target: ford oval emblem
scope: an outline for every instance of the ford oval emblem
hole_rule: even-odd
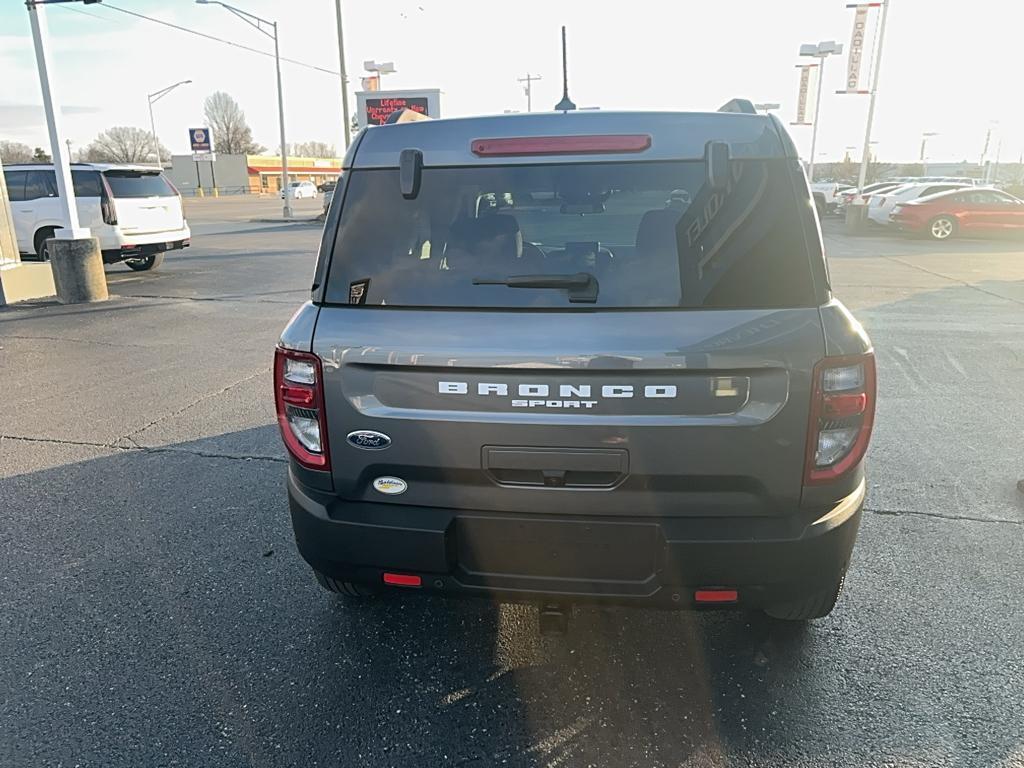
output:
[[[391,444],[391,438],[387,435],[383,433],[371,430],[357,430],[347,434],[347,441],[354,447],[366,450],[382,450],[388,448]]]

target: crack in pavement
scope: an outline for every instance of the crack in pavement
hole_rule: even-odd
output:
[[[119,445],[109,443],[82,441],[26,436],[0,434],[0,442],[7,440],[25,442],[100,448],[123,452],[160,453],[176,453],[205,458],[213,458],[246,461],[265,461],[286,464],[288,459],[277,456],[250,454],[235,454],[197,449],[193,449],[171,446],[157,446],[149,447],[140,445],[133,440],[131,446]]]
[[[906,515],[933,518],[961,522],[970,522],[1024,526],[1024,520],[1016,520],[1001,518],[984,518],[972,516],[951,515],[935,512],[929,512],[914,510],[897,510],[875,509],[865,507],[863,512],[879,515],[897,517]]]
[[[151,294],[119,293],[118,296],[123,298],[144,299],[167,300],[182,302],[222,302],[245,303],[295,305],[294,301],[275,300],[271,299],[243,298],[229,296],[215,297],[181,296]]]
[[[122,435],[115,439],[115,443],[126,439],[141,448],[145,447],[136,442],[132,437],[140,434],[158,424],[178,416],[197,405],[205,401],[226,393],[235,387],[270,371],[270,366],[266,366],[242,378],[227,385],[218,391],[205,394],[177,410],[163,415],[143,426]]]
[[[151,348],[140,344],[122,343],[86,339],[52,336],[0,335],[0,343],[8,339],[21,340],[33,340],[65,342],[79,344],[88,344],[118,348],[130,348],[147,349]]]
[[[964,280],[946,275],[906,261],[896,256],[882,256],[886,259],[900,264],[946,280],[978,291],[987,295],[1005,300],[1015,304],[1024,305],[1024,301],[996,293]]]

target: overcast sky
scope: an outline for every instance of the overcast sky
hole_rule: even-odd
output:
[[[399,72],[385,78],[385,88],[440,88],[446,117],[527,108],[519,78],[528,71],[544,76],[534,87],[534,108],[551,108],[560,96],[559,24],[569,25],[570,95],[580,107],[712,110],[733,96],[781,103],[780,118],[789,123],[795,116],[799,44],[834,39],[848,46],[853,16],[842,0],[681,0],[665,1],[527,0],[490,4],[460,0],[344,0],[347,65],[354,93],[366,59],[393,60]],[[101,4],[48,6],[56,92],[64,109],[64,132],[78,149],[111,124],[148,128],[147,94],[181,79],[194,80],[156,104],[157,129],[162,142],[175,152],[187,151],[187,127],[203,125],[202,101],[213,90],[228,91],[242,106],[258,142],[275,149],[278,141],[273,60],[119,13],[114,5],[269,51],[273,43],[222,8],[183,0],[113,0]],[[997,120],[991,154],[1001,136],[1003,160],[1016,161],[1024,149],[1024,107],[1019,80],[1024,3],[1019,0],[892,0],[874,136],[880,160],[915,162],[923,130],[940,133],[929,141],[931,161],[979,160],[989,126]],[[0,138],[46,146],[46,131],[25,4],[9,0],[0,6]],[[237,6],[279,22],[282,55],[335,71],[338,64],[333,0],[237,0]],[[319,140],[340,145],[340,101],[338,77],[292,64],[283,65],[288,142]],[[840,159],[847,146],[862,146],[868,97],[833,94],[844,83],[845,57],[827,62],[819,141],[819,160]],[[810,128],[790,128],[805,156],[810,144]]]

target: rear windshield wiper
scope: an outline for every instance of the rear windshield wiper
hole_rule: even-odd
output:
[[[520,275],[513,275],[503,278],[486,278],[478,277],[473,279],[473,285],[502,285],[513,288],[556,289],[567,289],[570,303],[593,303],[597,300],[599,289],[598,281],[594,275],[583,272],[572,274]]]

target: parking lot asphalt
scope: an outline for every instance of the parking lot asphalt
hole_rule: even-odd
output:
[[[359,604],[340,603],[318,588],[294,548],[284,497],[284,455],[274,423],[269,360],[277,335],[308,290],[320,229],[310,224],[256,224],[243,202],[194,201],[188,210],[196,230],[192,248],[169,255],[159,272],[138,274],[118,265],[107,269],[112,299],[101,305],[28,304],[0,312],[0,766],[490,766],[1023,766],[1024,757],[1024,620],[1020,583],[1024,552],[1024,498],[1014,486],[1024,473],[1024,242],[961,240],[937,245],[905,238],[845,236],[835,221],[824,224],[833,284],[872,335],[878,355],[880,394],[868,506],[844,595],[832,616],[795,631],[746,613],[683,613],[579,608],[566,638],[538,637],[534,608],[401,595]]]

